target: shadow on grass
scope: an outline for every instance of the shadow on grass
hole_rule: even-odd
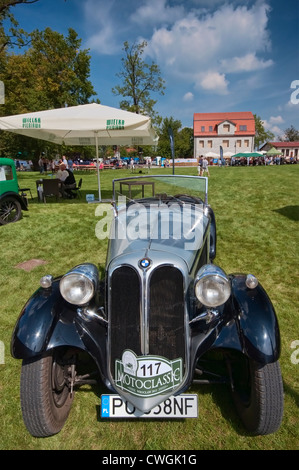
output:
[[[296,206],[286,206],[279,209],[278,209],[272,210],[294,221],[299,221],[299,205],[294,205]]]
[[[47,197],[46,203],[38,200],[38,197],[33,195],[33,199],[29,198],[28,201],[28,207],[30,211],[30,207],[37,204],[42,206],[48,204],[61,204],[88,203],[86,199],[87,195],[93,194],[96,202],[98,199],[98,190],[81,190],[79,194],[73,199],[61,198],[57,201],[55,197]],[[111,191],[101,190],[101,199],[106,201],[112,201],[112,195]]]

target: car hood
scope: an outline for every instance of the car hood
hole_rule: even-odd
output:
[[[109,246],[108,253],[108,263],[117,257],[122,256],[122,262],[125,262],[125,257],[131,258],[134,253],[137,258],[156,256],[154,253],[163,252],[167,258],[174,256],[183,259],[191,271],[195,255],[202,246],[209,220],[205,214],[201,206],[197,206],[189,204],[171,204],[170,206],[166,204],[151,204],[145,205],[138,203],[127,206],[122,207],[118,212],[111,225]]]

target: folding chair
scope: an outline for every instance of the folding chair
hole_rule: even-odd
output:
[[[20,188],[18,185],[18,190],[21,194],[21,196],[26,196],[26,192],[30,192],[31,198],[32,199],[33,199],[32,195],[31,190],[30,188]]]
[[[79,197],[81,197],[81,193],[80,189],[81,190],[82,183],[82,179],[81,177],[78,184],[79,185],[75,187],[77,188],[73,188],[72,191],[74,191],[78,192]]]

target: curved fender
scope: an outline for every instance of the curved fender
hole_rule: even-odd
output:
[[[259,283],[255,289],[250,289],[245,285],[246,275],[242,274],[230,275],[232,284],[232,299],[235,319],[242,350],[247,356],[261,363],[269,363],[274,362],[279,358],[280,352],[280,335],[278,322],[273,305],[263,287]]]
[[[12,336],[11,345],[11,355],[17,359],[22,359],[32,357],[38,355],[47,350],[50,340],[53,346],[68,345],[85,349],[73,321],[75,313],[61,296],[59,289],[59,280],[55,280],[51,288],[47,289],[39,288],[27,302],[22,311],[17,322]]]
[[[20,203],[22,210],[24,210],[28,211],[28,205],[27,200],[26,198],[21,196],[17,193],[12,191],[7,191],[7,192],[1,195],[0,197],[0,201],[3,200],[5,200],[6,197],[12,197],[18,201]]]

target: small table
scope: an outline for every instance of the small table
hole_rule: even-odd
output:
[[[155,191],[155,183],[153,182],[149,182],[137,181],[139,182],[133,181],[128,181],[126,182],[120,182],[120,191],[122,194],[122,187],[123,185],[127,185],[129,190],[129,196],[131,199],[131,188],[135,186],[141,186],[142,190],[142,197],[144,197],[144,188],[146,185],[150,185],[152,188],[152,194],[154,197]]]

